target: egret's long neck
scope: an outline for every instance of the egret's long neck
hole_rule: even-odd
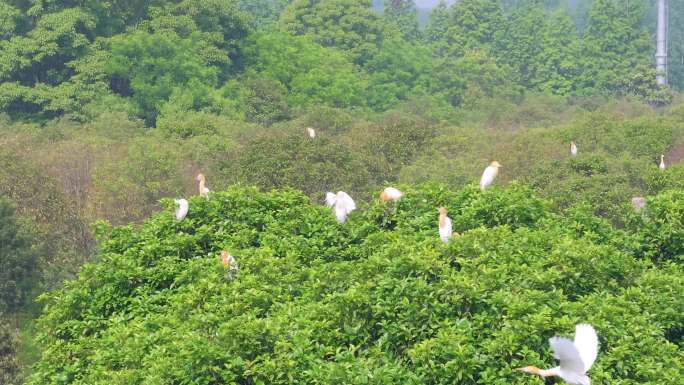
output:
[[[200,194],[204,193],[205,183],[205,181],[203,177],[199,182],[199,190]]]
[[[545,369],[539,369],[537,374],[543,377],[546,377],[559,376],[560,372],[560,368],[558,367],[553,367],[555,368]]]

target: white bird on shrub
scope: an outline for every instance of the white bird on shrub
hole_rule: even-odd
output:
[[[666,168],[666,166],[664,160],[664,155],[661,155],[661,161],[660,159],[659,169],[661,170],[665,170]]]
[[[185,218],[188,212],[189,208],[189,204],[187,200],[185,199],[175,199],[175,203],[179,206],[175,208],[175,216],[176,220],[181,220]]]
[[[498,173],[498,169],[502,166],[495,160],[490,163],[490,164],[484,171],[481,178],[480,185],[481,190],[483,190],[492,184]]]
[[[634,208],[637,213],[641,211],[645,208],[646,204],[646,199],[643,197],[634,197],[630,200]]]
[[[515,369],[526,373],[538,375],[545,378],[555,376],[559,377],[571,385],[590,385],[590,380],[586,373],[592,366],[597,356],[598,350],[598,338],[596,332],[592,326],[587,324],[576,324],[574,341],[561,337],[553,337],[548,339],[555,358],[560,361],[560,365],[550,369],[541,369],[534,366],[529,366]]]
[[[445,207],[441,207],[438,209],[439,213],[439,222],[438,220],[439,228],[439,233],[440,237],[443,242],[448,243],[450,238],[452,235],[452,223],[451,219],[447,215],[447,210]]]
[[[578,152],[578,150],[575,141],[571,141],[570,152],[572,156],[576,156]]]
[[[402,196],[403,195],[401,191],[395,188],[391,187],[387,187],[381,192],[380,197],[380,201],[383,202],[391,201],[395,201],[399,200]]]
[[[310,127],[307,127],[306,130],[307,133],[310,138],[313,139],[316,137],[316,133],[314,129]]]
[[[203,173],[199,173],[196,178],[196,179],[199,183],[199,195],[203,197],[208,198],[208,194],[211,190],[205,186],[206,182],[206,179]]]
[[[236,260],[228,251],[224,250],[221,253],[221,260],[223,265],[227,272],[226,277],[228,281],[232,281],[235,277],[236,279],[239,272],[239,268],[237,264]]]
[[[332,208],[335,215],[339,223],[344,223],[346,220],[349,213],[356,209],[355,203],[351,197],[346,193],[342,191],[338,191],[338,193],[334,194],[331,192],[327,192],[325,201],[327,206]]]

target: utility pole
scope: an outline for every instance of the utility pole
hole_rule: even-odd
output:
[[[657,28],[656,39],[657,47],[655,57],[656,61],[657,79],[657,84],[662,85],[667,85],[667,34],[668,30],[667,25],[668,22],[667,17],[667,0],[658,0],[657,5]]]

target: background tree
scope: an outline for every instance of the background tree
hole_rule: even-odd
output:
[[[281,14],[280,25],[282,30],[294,35],[308,35],[316,42],[327,47],[334,47],[341,50],[347,51],[356,64],[362,64],[372,56],[382,41],[384,28],[381,16],[372,9],[370,0],[296,0]]]
[[[585,35],[583,39],[582,66],[582,72],[580,78],[581,87],[585,93],[593,90],[600,93],[621,92],[621,80],[639,68],[644,68],[638,65],[651,63],[653,52],[650,34],[642,25],[645,4],[643,0],[638,0],[627,2],[612,0],[594,0],[588,15],[588,21]]]
[[[405,40],[413,41],[419,38],[420,34],[418,22],[418,14],[414,0],[383,0],[383,17],[387,20],[395,25],[401,32]]]

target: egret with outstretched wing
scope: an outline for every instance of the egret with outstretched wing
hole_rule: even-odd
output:
[[[555,376],[559,377],[571,385],[590,385],[590,379],[586,374],[593,364],[597,357],[598,349],[598,338],[596,332],[592,326],[587,324],[577,324],[575,332],[575,337],[574,341],[563,337],[552,337],[549,342],[555,358],[560,361],[560,365],[556,367],[548,369],[541,369],[534,366],[529,366],[516,369],[526,373],[538,375],[542,377],[550,377]]]

